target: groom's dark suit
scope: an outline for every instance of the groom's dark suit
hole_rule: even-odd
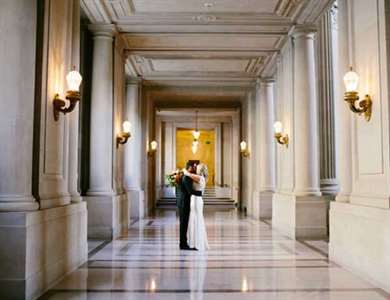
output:
[[[190,207],[191,195],[202,196],[202,191],[193,191],[193,180],[187,176],[183,176],[178,186],[177,193],[178,191],[177,200],[177,205],[179,210],[180,220],[180,247],[182,248],[188,246],[187,239],[187,233],[190,211]]]

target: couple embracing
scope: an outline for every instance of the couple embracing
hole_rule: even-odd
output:
[[[179,210],[180,220],[180,250],[196,250],[203,251],[209,248],[203,213],[203,200],[202,195],[206,186],[208,174],[208,170],[206,165],[202,164],[197,165],[187,161],[186,167],[177,179],[177,205]]]

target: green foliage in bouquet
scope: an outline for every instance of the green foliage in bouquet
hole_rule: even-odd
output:
[[[166,184],[171,187],[176,187],[178,184],[176,180],[176,178],[180,173],[180,172],[178,169],[177,171],[173,172],[175,173],[167,174],[165,177]]]

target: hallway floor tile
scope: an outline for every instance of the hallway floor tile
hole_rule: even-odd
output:
[[[344,299],[357,300],[377,300],[390,299],[389,295],[329,261],[325,242],[316,242],[294,241],[273,231],[268,224],[240,217],[236,212],[232,211],[206,211],[206,221],[211,249],[207,252],[183,251],[178,250],[178,226],[175,211],[162,211],[153,219],[143,220],[132,225],[128,233],[119,239],[107,244],[101,249],[90,256],[88,263],[66,277],[40,299],[128,299],[132,300],[199,299],[223,300],[238,299],[274,300],[278,299],[291,300],[321,299],[332,300]]]

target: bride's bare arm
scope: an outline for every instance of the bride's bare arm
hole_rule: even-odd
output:
[[[200,183],[201,178],[202,177],[196,174],[190,174],[190,176],[193,180],[194,181],[197,183]]]
[[[185,174],[188,176],[194,181],[197,183],[200,183],[201,178],[202,177],[196,174],[188,173],[190,174]]]

